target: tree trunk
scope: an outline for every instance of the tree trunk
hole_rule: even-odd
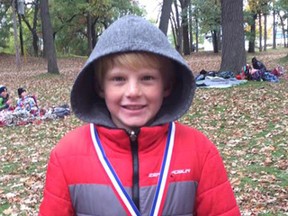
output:
[[[288,46],[288,42],[287,42],[285,47],[287,48]],[[288,27],[286,30],[288,36]],[[287,27],[288,25],[288,18],[287,20]],[[286,38],[285,41],[287,38],[286,36]]]
[[[268,50],[267,49],[267,14],[264,14],[264,51]]]
[[[92,22],[90,13],[88,13],[87,16],[87,36],[88,48],[88,52],[87,54],[91,53],[93,48],[92,39]]]
[[[175,19],[174,21],[172,17],[171,16],[170,20],[172,32],[173,37],[174,41],[174,45],[176,48],[176,50],[178,46],[177,43],[177,39],[176,30],[176,26]]]
[[[275,8],[273,8],[273,49],[276,49],[276,13]],[[272,6],[274,7],[274,5]]]
[[[288,42],[287,42],[285,47],[287,48],[288,46]],[[287,35],[288,35],[288,28],[286,28]],[[288,25],[288,19],[286,21],[287,23],[287,27]],[[287,37],[286,35],[286,39],[285,39],[286,41]]]
[[[23,38],[23,34],[22,21],[21,16],[22,15],[18,14],[19,29],[19,35],[20,45],[21,55],[24,56],[24,49]]]
[[[254,53],[255,51],[255,46],[256,30],[256,24],[257,14],[253,14],[253,24],[252,22],[250,32],[249,45],[248,52],[250,53]]]
[[[40,3],[40,12],[42,25],[42,29],[44,46],[44,55],[48,62],[48,73],[60,74],[59,73],[59,71],[57,63],[56,52],[53,39],[53,32],[49,11],[48,0],[41,0]]]
[[[181,7],[182,13],[182,20],[181,24],[183,32],[183,51],[184,55],[190,55],[189,37],[189,33],[188,16],[188,10],[189,0],[180,0]]]
[[[222,46],[222,42],[221,33],[219,30],[217,31],[216,32],[217,45],[218,51],[221,50]]]
[[[285,23],[284,25],[283,17],[281,16],[279,11],[278,10],[278,15],[280,19],[281,26],[283,38],[284,46],[285,48],[286,46],[285,31]]]
[[[165,0],[164,2],[163,0],[163,5],[162,5],[160,21],[159,25],[159,29],[166,35],[167,35],[169,21],[170,15],[172,8],[171,9],[173,0]]]
[[[15,1],[17,0],[12,0],[13,19],[14,38],[15,54],[15,58],[17,69],[19,72],[21,68],[21,63],[19,51],[18,36],[17,25],[16,14],[16,10]]]
[[[92,51],[95,46],[97,42],[97,36],[95,28],[96,24],[96,22],[93,22],[91,29],[92,43]]]
[[[22,17],[23,20],[27,26],[30,31],[32,35],[32,39],[33,51],[34,56],[38,56],[39,48],[38,41],[39,43],[39,38],[37,34],[37,24],[38,18],[39,4],[39,0],[36,0],[35,4],[32,5],[35,5],[34,12],[33,20],[33,24],[32,27],[24,15]]]
[[[16,0],[15,5],[15,10],[17,11],[17,15],[19,26],[19,38],[20,44],[21,56],[24,56],[24,51],[23,38],[23,34],[22,21],[21,17],[24,13],[24,2],[22,2],[20,6],[19,1],[18,4]]]
[[[199,50],[199,26],[198,15],[195,19],[196,30],[195,30],[196,44],[196,52],[200,51]]]
[[[193,52],[195,51],[195,47],[193,43],[193,32],[192,17],[192,7],[190,2],[188,7],[189,9],[189,32],[190,44],[189,42],[190,47],[190,51]]]
[[[180,20],[179,13],[177,5],[177,1],[174,1],[175,12],[176,18],[175,16],[177,26],[176,30],[177,38],[177,44],[178,46],[176,48],[179,53],[182,53],[183,49],[182,39],[183,37],[182,38],[183,32],[182,25],[180,25]]]
[[[218,53],[219,52],[218,45],[217,33],[216,30],[212,30],[214,31],[211,31],[212,40],[213,48],[214,53]]]
[[[259,51],[262,52],[262,16],[260,11],[259,14]]]
[[[243,0],[232,0],[234,1],[221,0],[221,9],[222,31],[222,55],[221,66],[220,71],[225,71],[240,72],[241,70],[242,66],[246,64],[245,42],[244,39],[244,32],[243,21],[244,23],[243,14]]]

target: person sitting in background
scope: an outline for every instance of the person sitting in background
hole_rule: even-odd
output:
[[[11,107],[12,102],[10,98],[9,100],[9,96],[8,91],[6,86],[0,85],[0,111],[5,110],[9,110]]]
[[[38,112],[38,108],[35,96],[28,95],[25,89],[23,88],[18,88],[18,93],[19,99],[17,100],[17,104],[15,110],[16,111],[24,110],[29,112],[33,114],[36,114]]]
[[[262,74],[266,72],[267,70],[265,65],[260,61],[255,58],[257,57],[253,57],[252,60],[252,64],[254,71],[258,71],[259,70]]]

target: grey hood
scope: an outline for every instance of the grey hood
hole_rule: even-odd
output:
[[[164,56],[174,61],[176,66],[175,72],[176,76],[175,86],[172,91],[170,96],[165,98],[162,106],[153,122],[149,125],[157,125],[176,120],[182,116],[189,108],[192,102],[196,86],[192,72],[181,55],[172,47],[167,38],[160,30],[148,21],[141,17],[133,16],[124,16],[113,23],[104,31],[83,68],[76,79],[71,92],[71,103],[72,109],[77,117],[83,121],[113,128],[115,127],[111,119],[104,100],[97,95],[95,88],[95,66],[93,62],[101,57],[115,53],[137,51],[141,51],[148,52]]]

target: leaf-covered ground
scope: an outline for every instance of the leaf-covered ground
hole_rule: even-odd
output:
[[[286,72],[279,83],[251,82],[240,86],[227,89],[197,89],[195,99],[189,112],[180,121],[202,130],[217,146],[224,160],[242,215],[288,215],[288,98],[288,77]],[[42,197],[46,166],[50,151],[60,138],[68,131],[82,124],[73,114],[63,120],[48,121],[41,124],[36,124],[14,127],[0,127],[0,215],[37,215],[38,208]],[[61,71],[61,76],[46,74],[46,63],[43,59],[31,58],[22,59],[23,63],[21,71],[16,70],[14,57],[0,54],[0,84],[5,84],[10,92],[11,97],[17,99],[17,87],[25,87],[30,92],[36,94],[41,107],[45,108],[69,102],[69,95],[73,81],[83,65],[85,58],[63,58],[58,60],[58,65]],[[220,63],[220,56],[210,53],[200,53],[191,55],[187,60],[195,74],[202,69],[209,70],[218,70]],[[254,54],[270,69],[274,68],[280,59],[287,55],[287,50]],[[288,72],[287,63],[281,63]],[[249,64],[253,56],[247,56]]]

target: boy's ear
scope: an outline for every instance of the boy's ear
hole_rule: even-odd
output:
[[[166,87],[165,85],[164,92],[164,97],[168,97],[170,94],[172,90],[172,84],[170,81],[167,85]]]
[[[97,93],[100,97],[104,99],[104,91],[102,90],[98,91]]]
[[[104,99],[104,92],[102,88],[103,87],[99,87],[101,86],[96,84],[95,87],[95,91],[98,96]]]

